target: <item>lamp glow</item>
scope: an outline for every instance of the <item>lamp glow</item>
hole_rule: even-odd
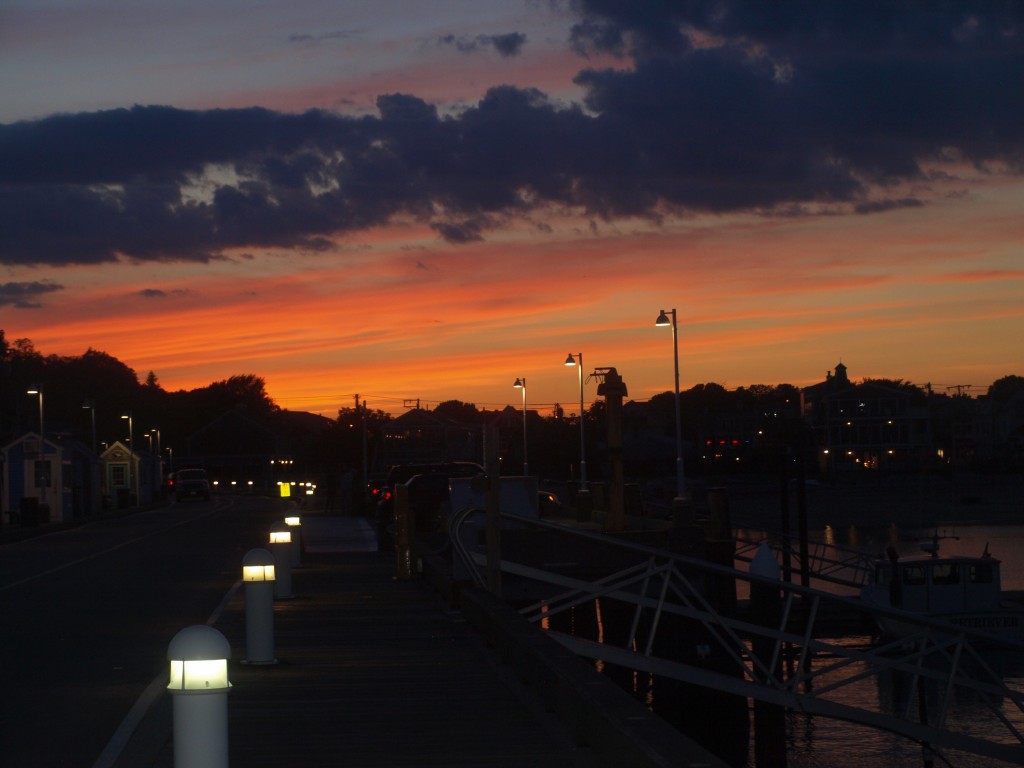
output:
[[[270,530],[270,536],[269,543],[274,544],[291,544],[291,532],[287,530]]]
[[[222,634],[208,625],[195,625],[179,632],[172,640],[168,649],[168,657],[170,664],[168,689],[172,691],[204,691],[223,690],[231,687],[228,678],[227,661],[231,654],[229,644]]]
[[[170,660],[170,678],[168,688],[174,690],[198,690],[221,689],[229,687],[226,658],[216,660]]]
[[[243,581],[248,582],[262,582],[275,580],[275,565],[243,565]]]

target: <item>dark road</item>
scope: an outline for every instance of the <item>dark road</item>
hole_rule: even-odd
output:
[[[280,515],[276,502],[260,498],[224,497],[207,502],[180,503],[115,519],[95,521],[79,527],[0,546],[0,691],[0,753],[4,767],[92,766],[128,712],[150,682],[165,669],[167,644],[182,627],[208,622],[240,576],[242,559],[247,550],[265,545],[269,526]]]

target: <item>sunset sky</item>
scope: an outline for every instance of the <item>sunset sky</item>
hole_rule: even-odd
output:
[[[359,394],[369,407],[399,413],[409,401],[462,400],[486,409],[523,403],[512,381],[525,376],[530,408],[579,410],[578,380],[565,355],[582,352],[585,372],[614,365],[636,401],[673,388],[671,331],[653,326],[660,309],[678,309],[681,385],[813,384],[842,361],[854,380],[883,377],[981,393],[996,379],[1024,371],[1024,3],[835,2],[534,0],[217,0],[5,0],[0,10],[0,323],[8,341],[28,337],[41,353],[76,357],[91,348],[114,355],[144,378],[151,370],[167,390],[192,389],[239,374],[256,374],[281,407],[333,415]]]

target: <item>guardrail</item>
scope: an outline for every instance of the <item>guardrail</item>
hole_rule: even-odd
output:
[[[893,610],[872,608],[855,599],[771,579],[697,559],[552,522],[502,515],[503,524],[546,530],[596,546],[627,552],[633,563],[597,578],[583,579],[532,563],[501,560],[502,573],[552,588],[551,594],[520,610],[524,616],[580,656],[707,687],[813,715],[837,718],[889,731],[914,740],[937,755],[957,750],[1024,765],[1024,693],[1010,687],[985,659],[994,645],[1024,657],[1024,645]],[[837,611],[890,614],[915,628],[912,634],[896,642],[860,647],[837,638],[819,637],[819,616]],[[613,645],[551,628],[552,617],[596,601],[615,602],[633,613],[626,643]],[[744,605],[735,611],[725,610],[709,597],[708,585],[746,584],[746,591],[766,590],[779,596],[778,612],[769,623],[756,621]],[[452,516],[449,528],[455,554],[477,586],[485,586],[481,571],[487,561],[469,522],[484,512],[468,508]],[[901,706],[886,711],[853,703],[850,686],[899,674],[909,692]],[[683,658],[655,654],[657,633],[670,622],[683,623],[699,652]],[[960,698],[972,702],[971,718],[955,716]],[[712,656],[726,665],[712,668],[699,660]]]

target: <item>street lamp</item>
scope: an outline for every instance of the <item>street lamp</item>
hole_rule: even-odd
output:
[[[580,412],[579,416],[580,420],[580,471],[581,489],[586,491],[587,483],[584,423],[584,396],[583,363],[582,352],[575,355],[569,353],[565,361],[565,366],[576,366],[578,357],[579,391],[580,389]]]
[[[151,434],[155,434],[156,438],[156,448],[155,452],[158,462],[158,470],[162,470],[162,460],[161,437],[161,432],[159,427],[153,427],[150,431]]]
[[[96,453],[97,448],[96,431],[96,426],[95,403],[93,400],[87,400],[83,402],[82,409],[89,409],[91,416],[91,424],[92,446],[93,453]]]
[[[529,475],[527,456],[527,427],[526,388],[526,377],[517,377],[513,386],[522,390],[523,437],[523,473],[525,477]]]
[[[133,473],[134,457],[133,428],[133,420],[131,410],[122,414],[120,418],[128,420],[129,430],[129,455],[128,478],[129,493],[136,492],[133,481],[134,471]]]
[[[671,324],[674,354],[675,421],[675,433],[677,454],[676,463],[677,487],[677,499],[684,499],[684,472],[682,446],[680,406],[679,376],[678,340],[677,313],[675,307],[671,311],[671,321],[663,308],[656,319],[656,326],[667,326]]]
[[[49,466],[45,454],[44,400],[42,385],[31,389],[27,390],[26,394],[38,396],[40,436],[39,459],[39,465],[42,476],[37,475],[37,479],[39,486],[39,501],[40,505],[45,504],[45,493],[46,489],[49,484]]]

